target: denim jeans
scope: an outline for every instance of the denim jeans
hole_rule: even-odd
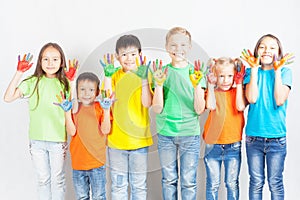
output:
[[[200,146],[200,136],[179,136],[177,137],[165,136],[158,134],[158,149],[161,167],[162,167],[162,180],[163,200],[178,200],[178,194],[177,189],[179,176],[178,173],[178,158],[180,161],[180,175],[181,197],[182,200],[196,200],[197,186],[197,169],[199,160]]]
[[[221,167],[223,162],[224,166],[225,177],[224,179],[227,190],[227,200],[234,200],[239,199],[239,176],[241,164],[241,142],[238,142],[230,144],[212,144],[214,145],[207,144],[206,147],[204,160],[206,168],[207,179],[206,180],[206,200],[218,200],[218,190],[220,185]]]
[[[284,163],[286,155],[286,137],[278,138],[272,138],[252,137],[246,136],[246,148],[248,167],[250,177],[249,192],[249,200],[262,200],[262,194],[263,188],[265,181],[265,164],[267,171],[267,178],[268,182],[272,200],[283,200],[284,198],[283,174],[284,168]]]
[[[111,196],[112,200],[124,200],[128,199],[128,187],[130,183],[131,192],[130,193],[130,200],[147,200],[147,186],[146,182],[147,176],[148,149],[148,147],[144,147],[146,148],[142,148],[134,150],[120,150],[112,148],[108,148],[108,155],[110,171],[111,181],[112,182],[111,189]]]
[[[75,189],[76,199],[79,200],[90,200],[90,190],[91,188],[92,200],[105,200],[106,198],[106,188],[105,190],[106,184],[106,171],[105,166],[101,166],[101,167],[88,170],[73,170],[73,184]]]
[[[65,176],[64,165],[66,157],[67,143],[65,142],[53,142],[32,140],[30,142],[30,149],[31,157],[33,162],[34,170],[37,176],[38,194],[39,200],[65,200]]]

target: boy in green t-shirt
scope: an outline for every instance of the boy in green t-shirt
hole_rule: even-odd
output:
[[[171,63],[158,69],[154,69],[154,78],[156,82],[153,98],[153,110],[157,113],[156,118],[156,124],[158,135],[158,149],[162,171],[162,177],[163,199],[177,199],[178,169],[180,169],[181,189],[181,193],[182,199],[196,199],[197,187],[196,175],[199,157],[200,145],[200,136],[199,115],[203,112],[205,107],[204,92],[206,85],[205,79],[203,74],[200,70],[200,63],[196,62],[197,66],[190,65],[185,57],[191,48],[191,36],[189,32],[183,28],[176,27],[168,31],[166,38],[166,49],[171,58]],[[178,167],[178,155],[180,160],[180,167]]]

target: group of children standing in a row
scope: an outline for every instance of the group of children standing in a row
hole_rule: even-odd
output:
[[[114,67],[114,56],[106,55],[100,62],[103,67],[105,76],[100,90],[100,80],[94,73],[84,72],[76,78],[76,89],[72,90],[78,62],[74,60],[67,66],[64,54],[60,46],[54,43],[48,43],[41,49],[34,74],[19,84],[22,74],[32,66],[30,54],[19,59],[17,70],[4,96],[5,101],[10,102],[18,98],[27,97],[29,101],[30,124],[29,128],[30,152],[37,176],[39,199],[65,199],[65,183],[64,164],[67,147],[67,133],[72,136],[70,148],[73,172],[73,183],[77,199],[90,199],[90,189],[92,199],[106,199],[106,185],[105,167],[109,166],[111,181],[111,198],[115,200],[128,199],[128,187],[130,187],[130,199],[147,199],[147,172],[148,148],[153,144],[148,110],[151,106],[156,115],[156,126],[158,138],[158,152],[161,166],[163,199],[178,199],[178,185],[180,176],[181,200],[196,199],[197,187],[197,171],[199,159],[201,129],[199,123],[199,116],[207,108],[210,112],[204,127],[203,138],[206,143],[204,162],[206,167],[206,199],[218,199],[218,194],[222,162],[225,169],[225,183],[227,190],[227,199],[239,199],[239,177],[241,162],[241,143],[244,124],[244,110],[249,103],[246,130],[246,150],[250,178],[249,191],[249,200],[262,199],[262,191],[265,179],[265,164],[272,199],[284,199],[283,174],[284,162],[286,154],[286,126],[285,121],[287,101],[292,81],[291,70],[285,67],[292,59],[291,54],[283,55],[281,43],[275,36],[268,34],[260,38],[255,47],[254,54],[244,50],[241,57],[251,66],[246,70],[240,59],[223,57],[209,60],[207,69],[197,60],[193,66],[186,58],[191,48],[191,35],[185,28],[175,27],[166,34],[166,51],[170,54],[171,62],[164,66],[157,60],[149,64],[141,53],[141,43],[135,35],[125,35],[119,38],[116,44],[116,57],[122,67]],[[108,161],[106,166],[106,146],[108,153]]]

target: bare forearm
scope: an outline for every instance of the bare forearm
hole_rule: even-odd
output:
[[[274,95],[277,106],[280,106],[284,104],[288,97],[290,90],[291,89],[287,86],[282,84],[281,71],[279,68],[276,72],[275,70],[275,80],[274,91]]]
[[[258,87],[257,83],[258,79],[258,67],[254,68],[251,69],[251,74],[250,81],[246,86],[246,97],[249,103],[256,103],[256,101],[258,97]]]
[[[152,103],[153,111],[156,113],[161,113],[163,109],[164,104],[163,99],[163,87],[161,86],[156,86],[155,90],[154,91],[153,99]]]
[[[71,114],[71,111],[67,111],[69,112],[65,112],[65,122],[67,134],[71,136],[74,136],[76,132],[76,128],[73,122]]]
[[[108,90],[112,91],[112,79],[109,77],[104,77],[104,90]]]
[[[152,104],[152,96],[149,86],[148,80],[142,80],[142,102],[143,106],[147,108],[151,106]]]
[[[5,93],[4,97],[4,101],[7,102],[11,102],[15,100],[20,97],[21,97],[22,94],[21,94],[20,90],[17,89],[17,87],[23,74],[23,72],[17,71],[14,76],[9,85]]]
[[[246,102],[247,102],[245,98],[244,92],[242,84],[237,84],[236,93],[236,107],[238,111],[244,111],[245,108],[247,104]]]
[[[104,109],[104,116],[103,120],[101,124],[101,130],[103,134],[107,134],[109,133],[111,129],[110,114],[110,109]]]
[[[204,89],[202,89],[200,85],[196,85],[198,86],[194,89],[194,108],[196,113],[199,114],[203,113],[203,112],[205,109],[205,104],[204,93]]]
[[[208,86],[207,92],[206,103],[206,108],[210,110],[215,110],[216,108],[216,102],[215,95],[214,91],[215,85],[209,83]]]

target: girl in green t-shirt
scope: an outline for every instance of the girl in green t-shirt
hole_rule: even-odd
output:
[[[66,156],[67,143],[66,130],[65,126],[67,117],[71,117],[70,111],[65,113],[61,108],[52,103],[57,102],[56,95],[62,92],[63,96],[69,95],[70,85],[69,81],[73,81],[78,64],[78,61],[69,62],[70,65],[67,71],[65,56],[61,47],[55,43],[47,43],[41,48],[38,58],[34,74],[25,79],[19,84],[21,78],[24,73],[32,67],[31,61],[33,56],[29,54],[24,56],[21,60],[19,55],[17,70],[5,93],[4,98],[5,102],[11,102],[19,98],[28,97],[30,120],[29,128],[30,150],[31,156],[37,177],[38,193],[39,199],[45,198],[61,200],[65,198],[65,180],[64,163]]]

